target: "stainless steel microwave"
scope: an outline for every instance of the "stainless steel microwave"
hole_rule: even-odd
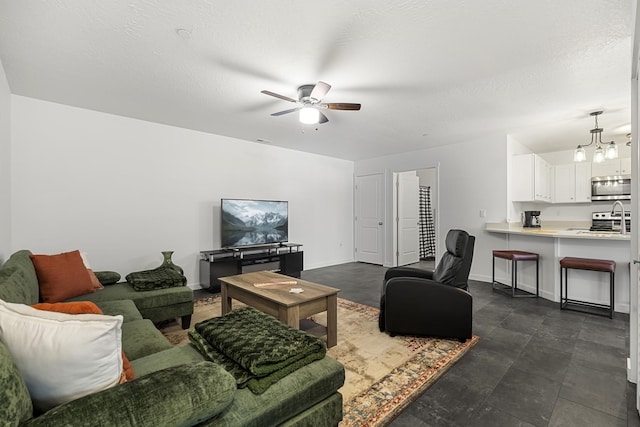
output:
[[[593,177],[591,181],[591,201],[606,200],[631,200],[631,176],[624,175],[622,176],[613,176]]]

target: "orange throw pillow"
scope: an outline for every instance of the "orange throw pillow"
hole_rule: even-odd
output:
[[[80,301],[78,302],[44,303],[32,305],[33,308],[45,311],[59,312],[69,314],[103,314],[102,310],[94,303],[89,301]],[[123,374],[120,383],[135,379],[136,378],[131,364],[124,352],[122,352],[123,366]]]
[[[58,302],[74,297],[94,292],[96,291],[95,287],[78,251],[67,252],[55,255],[29,255],[33,264],[38,278],[40,293],[40,297],[42,301],[51,303]]]
[[[78,302],[43,303],[40,303],[32,305],[33,308],[41,310],[71,314],[103,314],[102,310],[94,303],[89,301],[80,301]]]
[[[88,268],[87,267],[87,271],[89,274],[91,282],[93,285],[95,290],[99,290],[104,289],[104,287],[95,274],[92,269]]]

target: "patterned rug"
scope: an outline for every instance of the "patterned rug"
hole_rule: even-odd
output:
[[[345,385],[339,390],[344,397],[344,417],[340,427],[365,426],[385,426],[441,376],[480,340],[476,336],[464,343],[453,340],[392,336],[379,332],[377,322],[379,309],[338,298],[338,344],[326,353],[343,364],[346,371]],[[192,325],[220,314],[220,297],[216,295],[196,302]],[[161,330],[171,343],[175,345],[188,342],[187,331],[182,330],[177,321],[160,325]],[[301,328],[314,335],[321,336],[325,335],[326,315],[322,313],[301,321]],[[234,308],[243,305],[234,300]]]

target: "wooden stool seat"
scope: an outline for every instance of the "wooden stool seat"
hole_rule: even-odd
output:
[[[612,260],[570,257],[566,257],[560,260],[560,308],[570,310],[586,312],[592,314],[603,315],[613,319],[614,309],[614,285],[616,262]],[[568,270],[571,269],[593,271],[609,273],[610,301],[609,305],[603,304],[571,299],[568,298]],[[592,309],[604,309],[606,314],[591,310],[584,310],[579,308],[586,307]]]
[[[509,294],[513,297],[538,297],[539,293],[539,254],[535,253],[518,250],[492,250],[493,257],[492,274],[492,286],[493,290]],[[536,261],[536,293],[534,294],[517,288],[517,263],[520,261]],[[502,283],[495,280],[495,258],[499,258],[508,260],[512,262],[512,275],[511,286]]]

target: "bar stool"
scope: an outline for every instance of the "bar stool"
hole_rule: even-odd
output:
[[[530,252],[515,250],[493,250],[492,269],[492,286],[493,290],[501,292],[514,297],[538,297],[539,293],[539,254]],[[520,261],[533,261],[536,260],[536,293],[534,294],[517,288],[517,263]],[[512,261],[512,273],[511,286],[502,283],[495,280],[495,259],[497,258],[505,259]]]
[[[612,319],[614,312],[614,282],[616,262],[611,260],[566,257],[560,260],[560,306],[561,310],[571,310],[585,312],[591,314],[606,316]],[[568,269],[576,269],[609,273],[610,301],[609,305],[570,299],[568,297],[568,284],[567,275]],[[600,313],[596,311],[579,309],[583,307],[608,310],[604,313]]]

